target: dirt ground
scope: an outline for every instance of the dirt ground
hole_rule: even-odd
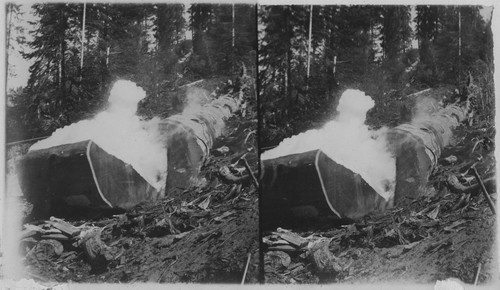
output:
[[[281,263],[278,268],[273,258],[276,254],[268,250],[265,255],[266,271],[266,283],[369,283],[378,282],[431,283],[449,278],[457,278],[466,283],[474,283],[477,273],[479,285],[499,278],[494,276],[497,272],[494,249],[496,228],[495,219],[485,201],[478,197],[473,197],[468,205],[456,210],[451,209],[461,197],[454,194],[448,194],[444,196],[428,197],[417,200],[408,208],[395,208],[385,213],[373,214],[358,222],[341,225],[319,225],[319,229],[296,229],[292,231],[312,241],[324,240],[338,265],[334,270],[323,273],[315,265],[307,249],[289,252],[290,262],[285,268]],[[437,215],[434,219],[429,217],[430,207],[439,208]]]
[[[477,158],[482,159],[475,165],[482,179],[494,178],[495,174],[494,146],[490,141],[494,139],[495,129],[483,122],[460,126],[455,133],[453,144],[443,152],[440,164],[433,172],[427,187],[422,190],[422,196],[412,201],[409,205],[404,207],[398,206],[384,212],[373,213],[357,221],[338,220],[334,221],[309,223],[305,226],[284,229],[278,228],[263,232],[264,242],[265,279],[266,283],[306,284],[311,283],[336,283],[361,284],[391,282],[414,283],[432,283],[449,278],[457,278],[466,283],[483,285],[499,279],[498,259],[496,235],[496,218],[480,190],[461,192],[450,190],[447,182],[449,175],[462,176],[470,182],[475,182],[471,172],[466,172]],[[292,247],[279,238],[281,232],[296,234],[307,241],[307,246]],[[444,159],[452,155],[458,158],[455,162],[447,163]],[[497,193],[489,186],[493,203],[497,198]],[[436,92],[443,93],[443,89]]]
[[[466,283],[485,285],[499,279],[496,233],[496,217],[492,212],[481,191],[458,192],[449,188],[447,181],[450,175],[459,176],[470,182],[474,182],[470,172],[466,172],[477,158],[481,158],[476,167],[481,177],[485,180],[495,175],[494,144],[488,141],[494,139],[495,129],[490,125],[478,122],[471,126],[463,125],[456,130],[453,145],[444,151],[440,163],[433,173],[421,196],[405,207],[397,206],[385,212],[373,213],[359,220],[318,222],[301,227],[263,231],[262,236],[269,240],[275,240],[276,232],[291,232],[307,240],[306,245],[279,250],[264,242],[262,246],[265,283],[276,284],[346,283],[357,284],[392,282],[415,283],[432,283],[449,278],[457,278]],[[171,282],[241,283],[246,272],[245,283],[259,283],[259,203],[257,187],[249,180],[240,184],[224,182],[219,173],[220,168],[234,163],[244,154],[253,171],[257,172],[256,136],[252,132],[257,127],[254,114],[232,117],[227,123],[228,136],[218,139],[196,185],[186,189],[178,189],[160,201],[146,202],[129,211],[90,220],[71,220],[73,226],[90,225],[102,229],[101,238],[106,245],[108,256],[99,263],[92,263],[73,239],[59,241],[64,248],[61,253],[36,246],[39,240],[26,238],[21,244],[21,251],[29,278],[41,281],[101,283]],[[458,159],[450,164],[443,159],[455,155]],[[42,226],[45,221],[31,221],[30,224]],[[491,198],[496,201],[498,193],[491,191]],[[229,152],[218,151],[223,146],[228,146]]]
[[[257,153],[255,129],[257,124],[254,110],[250,107],[246,107],[246,114],[231,117],[226,123],[226,135],[216,140],[211,153],[194,185],[187,189],[177,188],[163,199],[151,202],[145,202],[128,211],[91,219],[67,220],[73,226],[92,226],[101,229],[100,239],[105,243],[106,254],[90,260],[74,238],[58,240],[64,249],[58,251],[57,247],[42,247],[38,238],[29,237],[22,240],[21,250],[28,277],[41,282],[130,283],[137,282],[155,282],[242,283],[258,283],[259,264],[258,192],[257,187],[250,178],[238,183],[226,182],[218,173],[221,167],[235,164],[243,155],[253,171],[257,173]],[[43,227],[47,220],[35,220],[28,224]],[[235,166],[244,170],[241,162]],[[225,145],[227,150],[216,150]]]

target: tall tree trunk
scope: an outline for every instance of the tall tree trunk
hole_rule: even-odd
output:
[[[59,33],[59,51],[60,55],[59,60],[59,105],[64,105],[66,101],[66,41],[65,36],[68,26],[66,13],[64,4],[60,8],[60,21],[61,29]]]
[[[286,99],[288,100],[289,96],[288,91],[289,91],[288,84],[288,56],[288,49],[285,54],[285,67],[283,75],[284,85],[284,94]]]
[[[461,8],[459,5],[458,12],[458,85],[460,85],[461,73],[461,66],[462,44],[462,35],[461,12]]]
[[[84,1],[83,10],[82,31],[81,34],[81,50],[80,69],[80,82],[82,79],[83,72],[84,56],[85,33],[86,17],[86,4]]]
[[[104,93],[106,87],[108,71],[109,69],[109,51],[110,53],[109,34],[108,30],[109,28],[109,24],[106,19],[105,21],[104,19],[103,31],[102,33],[101,44],[99,48],[101,51],[100,55],[101,57],[100,64],[101,62],[100,81],[100,93]]]
[[[287,51],[286,56],[286,62],[287,60],[286,69],[287,87],[287,97],[290,101],[291,103],[291,97],[292,97],[291,93],[292,89],[292,84],[291,69],[291,65],[292,53],[290,47]]]
[[[9,64],[10,44],[10,36],[12,27],[13,7],[14,4],[12,3],[8,3],[6,8],[8,15],[9,13],[8,17],[9,19],[7,24],[6,39],[6,54],[5,58],[6,63],[7,73],[6,79],[8,79],[9,71]]]
[[[287,99],[291,104],[291,89],[292,91],[291,84],[291,62],[292,56],[291,45],[291,39],[287,39],[286,48],[286,95]],[[289,36],[290,34],[290,25],[286,25],[286,35]],[[286,19],[285,23],[289,23],[289,13],[291,13],[292,12],[288,12],[287,14],[286,12],[285,19]]]
[[[232,71],[234,74],[235,70],[235,5],[233,2],[232,7],[232,57],[231,61],[232,67]]]
[[[311,5],[310,8],[309,27],[308,46],[307,66],[307,83],[309,83],[310,70],[311,56],[311,52],[312,34],[312,25],[313,9],[313,5]]]
[[[208,44],[206,37],[206,33],[204,32],[202,32],[202,35],[201,35],[203,43],[205,47],[207,58],[211,74],[212,73],[214,72],[213,64],[212,60],[211,55]]]

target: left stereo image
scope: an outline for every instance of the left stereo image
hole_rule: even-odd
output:
[[[82,3],[5,3],[7,56],[6,109],[6,192],[2,197],[2,280],[32,279],[38,283],[178,283],[227,283],[250,284],[259,282],[259,224],[256,65],[257,51],[256,4]]]

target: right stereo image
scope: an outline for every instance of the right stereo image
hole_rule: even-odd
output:
[[[498,254],[496,250],[496,218],[495,103],[492,20],[493,6],[420,5],[412,6],[281,5],[261,5],[257,7],[258,47],[258,69],[260,177],[260,230],[263,279],[265,284],[318,284],[331,283],[354,284],[417,283],[438,286],[491,285],[498,281]]]

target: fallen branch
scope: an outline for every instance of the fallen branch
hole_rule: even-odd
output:
[[[180,88],[189,87],[202,82],[204,81],[204,79],[200,79],[202,80],[199,80],[183,85],[178,88]]]
[[[245,281],[248,269],[251,257],[251,253],[248,253],[248,256],[245,268],[243,275],[243,276],[242,280],[241,285],[243,285]]]
[[[229,183],[243,183],[247,181],[250,177],[250,175],[237,176],[232,173],[228,166],[224,166],[219,169],[219,173],[224,180],[225,181]]]
[[[40,137],[28,139],[22,140],[11,142],[6,144],[6,146],[10,146],[24,143],[29,142],[31,142],[40,140],[45,139],[51,136],[42,136],[44,137]]]
[[[159,283],[161,283],[161,281],[163,277],[170,268],[178,261],[178,257],[176,256],[175,255],[175,260],[170,264],[168,265],[164,271],[163,270],[159,277],[157,281]]]
[[[247,135],[244,141],[244,145],[245,144],[249,141],[248,140],[252,134],[255,135],[256,135],[256,130],[251,130]]]
[[[481,189],[479,182],[468,186],[462,184],[455,175],[450,175],[447,180],[448,187],[454,192],[459,193],[469,193],[478,194]],[[491,177],[483,181],[486,188],[490,190],[494,190],[496,187],[496,181],[495,177]]]
[[[478,266],[475,279],[474,286],[477,286],[478,280],[482,265],[483,264],[479,263]]]
[[[469,194],[462,194],[462,195],[457,203],[452,207],[452,211],[455,211],[461,207],[468,204],[471,195]]]
[[[432,89],[430,88],[426,89],[425,89],[411,94],[406,96],[406,98],[415,97],[422,94],[430,91]]]
[[[248,163],[246,159],[246,158],[245,159],[244,157],[240,159],[243,161],[245,167],[249,173],[252,178],[253,181],[255,186],[258,188],[259,188],[259,184],[257,180]]]
[[[496,214],[495,208],[490,196],[489,196],[488,192],[479,175],[476,168],[474,166],[472,169],[475,176],[477,180],[481,187],[483,193],[493,214]]]

